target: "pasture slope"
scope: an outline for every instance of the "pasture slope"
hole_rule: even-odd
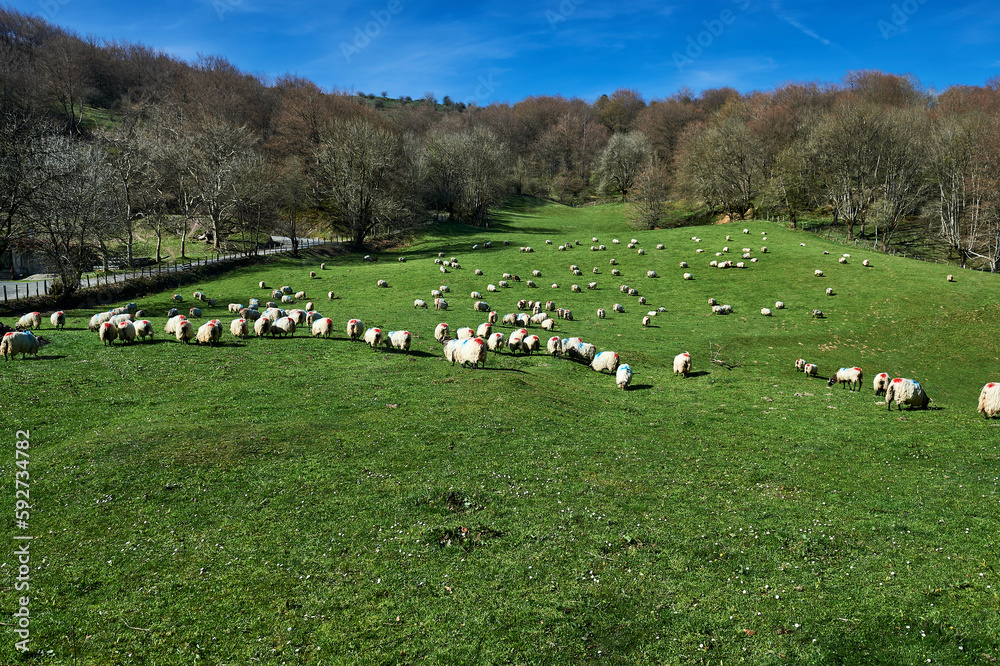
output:
[[[948,284],[946,267],[857,251],[761,221],[644,232],[627,228],[619,207],[568,208],[519,199],[491,230],[436,226],[409,247],[367,264],[358,257],[282,259],[186,289],[184,308],[197,288],[220,303],[204,313],[224,320],[223,346],[182,345],[162,335],[170,292],[141,300],[157,331],[154,342],[106,348],[85,328],[92,311],[69,311],[66,331],[42,330],[52,341],[39,358],[0,363],[7,454],[0,461],[7,489],[13,489],[15,429],[30,429],[31,654],[22,657],[5,629],[3,663],[88,664],[709,663],[986,663],[998,660],[998,423],[976,415],[976,399],[984,382],[1000,379],[996,275],[961,272]],[[564,359],[491,353],[484,371],[446,364],[432,331],[438,322],[474,327],[486,319],[471,310],[474,289],[502,316],[520,299],[551,300],[575,315],[554,330],[617,352],[636,371],[630,391],[617,390],[613,377]],[[234,341],[225,305],[269,296],[257,281],[303,289],[339,331],[330,341],[308,337]],[[933,400],[928,411],[888,410],[872,393],[871,378],[882,371],[919,380]],[[385,330],[408,329],[415,338],[410,353],[374,351],[343,333],[352,316]],[[859,392],[827,387],[824,379],[841,366],[862,366],[866,381]],[[734,262],[748,246],[758,263],[722,270],[707,266],[727,244]],[[450,286],[448,313],[412,307],[442,283]],[[671,358],[685,349],[693,356],[693,376],[673,376]],[[820,378],[808,378],[791,367],[797,357],[818,364]],[[709,362],[709,344],[721,345],[721,358],[743,364],[731,370]],[[463,267],[443,275],[433,261],[440,251]],[[508,289],[486,293],[505,271],[522,277]],[[19,597],[8,574],[2,605],[13,610]],[[11,539],[0,558],[7,573],[17,568]],[[711,315],[710,296],[735,308],[729,316]],[[627,283],[648,299],[644,307],[618,289]],[[665,306],[643,330],[644,313]],[[610,258],[616,258],[623,276],[612,278]],[[571,283],[600,287],[571,294]],[[634,236],[646,254],[625,248]],[[592,236],[609,249],[592,253]]]

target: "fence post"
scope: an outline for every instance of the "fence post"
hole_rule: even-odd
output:
[[[19,291],[19,285],[17,284],[15,284],[15,299],[16,301],[19,297],[18,293]]]
[[[4,297],[4,299],[5,303],[8,299],[7,298],[7,288],[5,284],[3,287]]]

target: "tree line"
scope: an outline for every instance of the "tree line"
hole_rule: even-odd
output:
[[[704,207],[707,215],[780,216],[794,226],[802,215],[828,215],[852,237],[870,238],[887,248],[904,221],[918,219],[965,264],[997,270],[1000,260],[1000,184],[996,179],[1000,83],[952,87],[940,94],[925,90],[913,78],[874,71],[852,72],[839,84],[790,83],[769,91],[744,94],[727,87],[696,93],[683,89],[664,99],[646,100],[636,90],[620,89],[593,102],[553,95],[479,107],[437,101],[431,92],[418,99],[324,90],[308,79],[289,75],[270,80],[243,72],[223,58],[209,55],[190,63],[144,45],[81,38],[38,17],[0,7],[0,139],[0,257],[12,244],[28,240],[59,270],[64,295],[76,289],[85,268],[117,256],[130,263],[137,236],[155,236],[157,262],[163,238],[179,237],[183,248],[196,225],[215,249],[253,248],[263,234],[338,233],[360,250],[377,237],[411,228],[433,217],[486,227],[491,212],[511,193],[545,197],[572,204],[615,198],[630,202],[627,212],[635,226],[652,228],[662,223],[667,199],[682,199]]]

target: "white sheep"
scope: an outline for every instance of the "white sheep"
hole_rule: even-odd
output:
[[[486,340],[487,344],[487,348],[495,353],[501,353],[505,341],[504,334],[500,332],[495,332],[490,334]]]
[[[523,341],[526,336],[527,338],[528,333],[527,329],[522,328],[512,332],[508,337],[506,343],[510,353],[515,353],[518,351],[523,351]]]
[[[130,344],[134,342],[136,337],[135,327],[131,321],[122,321],[117,324],[118,333],[118,337],[122,342],[124,344]]]
[[[992,382],[988,382],[982,389],[979,397],[978,406],[978,412],[983,414],[987,418],[992,418],[998,413],[1000,413],[1000,383]]]
[[[281,298],[281,302],[285,304],[290,304],[295,302],[295,299],[290,295],[283,295]]]
[[[830,296],[834,295],[834,292],[832,288],[831,287],[827,287],[829,288],[826,288],[826,295]]]
[[[621,271],[618,269],[616,268],[612,270],[612,275],[615,276],[621,276]]]
[[[466,367],[474,367],[481,366],[485,368],[487,353],[487,349],[485,341],[480,338],[470,338],[472,339],[449,342],[458,346],[454,353],[453,364],[456,360]]]
[[[852,367],[848,368],[841,368],[830,377],[828,381],[828,387],[838,383],[844,384],[845,389],[849,387],[852,391],[856,390],[860,391],[860,387],[863,380],[863,373],[861,368],[857,367]]]
[[[847,258],[845,257],[842,257],[838,258],[838,263],[843,264],[847,264],[848,262]]]
[[[259,338],[263,338],[270,332],[271,320],[266,317],[260,317],[254,324],[254,333]]]
[[[775,309],[784,309],[785,305],[782,301],[776,301],[775,304]]]
[[[293,309],[288,312],[286,316],[292,319],[296,325],[296,326],[300,326],[306,322],[308,318],[308,314],[305,310],[299,309]]]
[[[588,283],[587,288],[589,290],[596,290],[597,288],[597,282],[592,282]]]
[[[333,320],[328,317],[321,317],[312,323],[312,336],[315,338],[321,337],[328,338],[333,334]]]
[[[177,322],[174,332],[177,341],[189,344],[190,340],[194,339],[196,334],[195,328],[191,322],[185,319],[184,319]]]
[[[294,319],[286,315],[286,316],[279,318],[272,323],[270,332],[273,337],[280,334],[283,337],[290,334],[293,338],[296,328],[296,324]]]
[[[555,319],[548,318],[541,322],[541,326],[543,330],[549,331],[553,330],[555,323]]]
[[[814,275],[817,277],[823,277],[824,274],[822,270],[818,269],[817,268],[814,272]]]
[[[207,344],[213,347],[221,338],[222,326],[218,320],[210,320],[199,327],[196,336],[196,344]]]
[[[488,303],[484,301],[476,301],[473,305],[473,309],[474,311],[487,313],[491,311],[492,309]]]
[[[557,336],[553,336],[548,339],[547,344],[547,351],[550,355],[555,356],[560,356],[562,352],[562,348],[561,339]]]
[[[434,336],[437,341],[442,343],[445,341],[450,339],[450,329],[448,323],[440,322],[436,327],[434,332]]]
[[[110,320],[112,315],[111,311],[98,313],[92,316],[88,324],[88,329],[93,332],[97,332],[103,323]]]
[[[673,362],[673,372],[676,374],[680,374],[685,378],[692,370],[692,364],[691,355],[687,352],[682,352],[674,357]]]
[[[236,318],[231,321],[230,327],[230,331],[233,336],[242,339],[246,338],[249,334],[249,322],[244,318]]]
[[[376,349],[381,345],[382,337],[382,332],[380,328],[374,327],[366,330],[364,334],[364,342],[368,344],[372,349]]]
[[[334,291],[329,291],[328,294],[328,300],[333,300],[335,296]]]
[[[529,355],[540,350],[540,338],[536,335],[532,334],[524,337],[522,341],[522,348],[525,353]]]
[[[485,339],[489,337],[492,330],[492,325],[488,322],[479,325],[477,328],[475,337],[480,337]]]
[[[449,306],[447,301],[442,298],[434,298],[434,305],[436,310],[447,310]]]
[[[355,341],[362,337],[364,329],[364,325],[362,321],[358,319],[350,319],[347,324],[346,332],[352,341]]]
[[[628,364],[621,364],[618,368],[616,374],[616,385],[623,390],[627,390],[631,382],[633,375],[632,370]]]
[[[651,322],[651,317],[647,315],[643,317],[642,321],[642,325],[644,328],[649,326]]]
[[[470,339],[475,336],[474,330],[470,327],[460,327],[456,332],[456,339],[461,340]]]
[[[644,249],[640,248],[637,250],[637,254],[640,255],[645,255],[645,253]]]
[[[876,375],[873,380],[873,388],[876,396],[882,395],[886,394],[890,379],[888,374],[883,372]]]
[[[152,338],[153,334],[152,323],[148,320],[142,319],[134,323],[135,332],[137,337],[143,340],[147,337]]]
[[[550,318],[549,312],[542,311],[538,313],[533,315],[529,319],[530,324],[539,325]]]
[[[567,345],[567,341],[563,340],[563,351],[568,357],[585,362],[589,364],[593,361],[596,355],[596,347],[592,344],[580,341],[575,344],[571,344]]]
[[[614,303],[612,307],[613,312],[622,313],[626,312],[625,311],[624,306],[618,303]]]
[[[422,308],[427,309],[428,307],[427,302],[421,299],[415,299],[414,302],[414,308]]]
[[[803,372],[808,376],[817,376],[818,368],[817,364],[810,363],[806,363],[803,368]]]
[[[772,312],[768,307],[767,309],[766,307],[761,309],[761,315],[769,317],[772,316]]]
[[[862,261],[862,265],[865,267],[869,267],[871,265],[869,260],[867,259],[866,259]]]
[[[266,289],[267,288],[265,282],[263,280],[259,282],[259,288],[264,289]]]
[[[306,298],[306,292],[304,291],[299,291],[295,293],[293,297],[297,300],[302,300]]]
[[[178,302],[183,302],[183,296],[179,294],[175,294],[171,297],[173,301]]]
[[[691,280],[693,279],[693,275],[690,273],[684,273],[683,275],[683,279],[686,280]]]
[[[476,291],[472,291],[469,296],[474,300],[479,300],[483,298],[483,296],[480,292]]]
[[[50,316],[50,323],[57,329],[65,327],[65,313],[62,311],[55,311]]]
[[[39,329],[41,325],[41,316],[40,312],[31,312],[21,316],[16,325],[17,330]]]
[[[927,409],[931,400],[918,382],[910,379],[897,377],[892,379],[889,384],[886,394],[886,399],[887,407],[890,411],[894,400],[897,405],[900,411],[903,404],[907,404],[912,408]]]
[[[606,371],[612,373],[616,371],[620,363],[619,355],[612,351],[603,351],[595,355],[590,365],[591,369],[600,372]]]
[[[610,265],[615,265],[617,264],[616,259],[612,258],[611,260],[610,258]]]
[[[386,280],[382,279],[378,279],[376,283],[376,286],[382,288],[386,288],[389,286]]]
[[[557,283],[553,283],[551,286],[552,289],[558,289],[559,287]]]
[[[602,319],[606,318],[606,313],[604,309],[602,308],[598,308],[597,313],[597,317]]]
[[[954,281],[954,277],[952,274],[948,274],[950,275],[947,275],[947,280],[948,282],[952,282]]]
[[[5,334],[0,341],[0,353],[4,356],[6,362],[9,357],[13,358],[20,353],[23,361],[28,354],[38,357],[38,352],[41,346],[48,344],[47,340],[40,336],[37,337],[29,331],[12,331]]]
[[[794,366],[796,371],[804,371],[807,363],[804,359],[800,358],[795,360]]]
[[[663,244],[657,244],[656,247],[657,250],[663,250],[665,249],[665,245]]]
[[[398,331],[391,331],[386,334],[385,343],[387,349],[391,348],[400,351],[405,352],[409,351],[412,340],[412,336],[409,331],[402,330]]]
[[[647,277],[650,278],[656,278],[658,277],[657,273],[653,270],[648,270],[647,273]]]

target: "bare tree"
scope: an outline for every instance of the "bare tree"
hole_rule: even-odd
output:
[[[602,187],[614,190],[621,193],[622,201],[626,200],[628,193],[632,188],[635,178],[647,162],[652,151],[650,142],[642,133],[632,132],[615,134],[611,136],[601,156],[596,172],[600,176]]]
[[[105,150],[113,176],[113,200],[116,213],[112,222],[115,233],[111,234],[124,245],[127,265],[133,264],[133,250],[137,228],[143,217],[153,210],[159,208],[157,200],[160,196],[155,181],[155,171],[153,167],[152,147],[135,114],[126,114],[113,128],[100,134],[101,142]]]
[[[636,177],[633,192],[632,205],[629,211],[628,216],[634,227],[642,229],[653,229],[658,226],[663,216],[663,205],[667,198],[668,184],[668,173],[660,161],[651,157],[644,168]]]

